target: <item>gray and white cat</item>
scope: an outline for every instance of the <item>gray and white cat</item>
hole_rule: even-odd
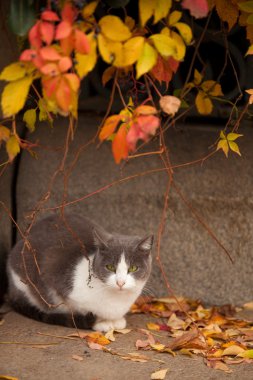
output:
[[[125,328],[126,322],[124,316],[128,311],[131,305],[141,293],[151,271],[151,251],[153,240],[152,235],[145,238],[108,233],[101,227],[87,218],[75,215],[67,214],[64,221],[58,216],[52,215],[35,224],[29,236],[29,241],[33,250],[24,248],[24,241],[19,241],[10,253],[7,265],[9,284],[9,301],[15,310],[27,316],[44,322],[69,326],[75,325],[79,328],[90,328],[100,331]]]

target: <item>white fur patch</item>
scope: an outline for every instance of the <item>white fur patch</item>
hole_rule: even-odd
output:
[[[112,274],[108,279],[107,283],[104,283],[93,275],[91,277],[91,281],[88,283],[89,273],[89,261],[84,257],[78,264],[74,273],[73,289],[68,298],[68,302],[73,311],[76,310],[84,314],[88,312],[94,313],[99,319],[104,321],[108,320],[112,321],[121,319],[128,311],[130,307],[139,295],[141,292],[145,282],[140,281],[136,282],[131,275],[126,275],[127,269],[125,258],[121,258],[121,262],[118,266],[116,274]],[[121,291],[116,282],[116,278],[119,274],[119,278],[127,278],[122,290]]]
[[[23,282],[22,281],[18,274],[12,269],[10,269],[9,272],[11,276],[13,284],[20,292],[22,292],[25,298],[31,305],[35,306],[40,310],[42,310],[41,306],[34,296],[33,295],[28,285]]]

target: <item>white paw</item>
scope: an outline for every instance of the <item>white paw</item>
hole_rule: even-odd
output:
[[[99,321],[93,325],[93,330],[104,332],[107,332],[111,330],[118,329],[124,329],[126,326],[126,322],[125,318],[120,318],[122,319],[114,320],[105,320]]]

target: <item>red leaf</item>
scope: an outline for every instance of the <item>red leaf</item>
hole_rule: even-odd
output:
[[[68,112],[71,102],[71,90],[67,82],[62,77],[56,91],[56,100],[58,105],[64,112]]]
[[[126,139],[127,134],[126,129],[126,125],[124,124],[122,124],[117,133],[112,143],[112,149],[114,158],[116,163],[121,163],[119,162],[123,159],[126,159],[128,155],[128,147]]]
[[[68,82],[71,88],[74,92],[77,92],[80,86],[80,80],[78,76],[76,74],[72,73],[67,73],[69,74],[65,74],[64,77]]]
[[[78,52],[82,54],[88,54],[90,50],[90,47],[88,39],[86,35],[81,31],[77,29],[75,31],[75,48],[77,51]]]
[[[72,31],[72,27],[70,23],[67,21],[63,21],[57,26],[55,38],[60,40],[65,38],[69,36],[70,35]]]
[[[41,15],[41,19],[45,21],[59,21],[59,19],[58,15],[54,12],[49,10],[45,10]]]
[[[21,54],[19,58],[19,60],[24,61],[31,61],[35,58],[37,57],[37,53],[36,50],[32,49],[28,49],[24,50]]]
[[[52,61],[59,61],[57,60],[61,59],[61,55],[58,53],[56,49],[51,46],[45,46],[47,47],[43,47],[40,49],[40,53],[41,57],[45,60]]]
[[[66,21],[71,24],[73,23],[75,19],[77,14],[76,9],[69,3],[71,2],[66,2],[62,11],[61,14],[63,20]]]
[[[207,16],[209,9],[207,0],[183,0],[181,7],[190,11],[191,15],[195,17],[196,18],[202,18]]]
[[[59,70],[57,64],[53,63],[49,63],[41,67],[40,71],[44,74],[47,75],[54,77],[57,75],[59,75]]]
[[[137,122],[138,125],[141,130],[146,134],[150,135],[154,135],[156,131],[159,126],[160,122],[159,118],[153,115],[142,115],[138,117]]]
[[[42,82],[43,88],[45,92],[47,97],[50,99],[55,92],[59,81],[59,76],[56,77],[47,79],[43,79]]]
[[[178,69],[180,62],[176,60],[172,57],[169,57],[168,61],[171,69],[174,72],[172,73],[176,73]]]
[[[65,72],[69,70],[72,66],[72,60],[68,57],[65,57],[61,58],[58,64],[59,69],[61,72]]]
[[[52,23],[45,21],[44,21],[40,23],[40,31],[42,40],[48,45],[50,45],[54,39],[55,27]]]
[[[173,72],[172,67],[171,69],[170,61],[165,59],[160,56],[158,56],[157,62],[156,64],[151,71],[152,75],[156,78],[155,79],[159,81],[160,83],[164,81],[165,82],[168,84],[171,80]]]
[[[42,44],[42,42],[39,29],[40,23],[40,21],[37,21],[35,25],[31,28],[28,34],[29,41],[32,47],[36,48],[40,48]]]

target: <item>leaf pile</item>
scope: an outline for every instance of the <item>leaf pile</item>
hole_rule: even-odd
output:
[[[158,299],[148,299],[145,301],[139,301],[132,306],[131,313],[143,313],[157,317],[157,322],[153,322],[147,323],[148,330],[141,330],[148,338],[144,340],[137,340],[136,345],[136,349],[147,350],[152,350],[173,355],[182,354],[191,356],[198,355],[204,357],[206,365],[211,368],[222,370],[228,373],[233,372],[227,364],[253,363],[253,322],[236,317],[236,309],[228,305],[217,307],[205,308],[200,302],[189,300],[182,298],[162,298]],[[157,332],[153,335],[151,331],[160,332],[158,336],[171,338],[162,343],[156,338]],[[251,304],[245,304],[246,309]]]

